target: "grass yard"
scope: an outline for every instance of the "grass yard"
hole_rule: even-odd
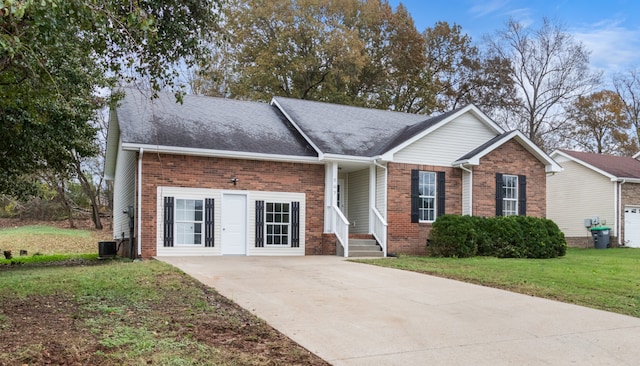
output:
[[[41,225],[0,229],[0,250],[12,250],[14,258],[10,261],[0,257],[0,365],[149,365],[328,365],[325,361],[314,355],[231,301],[167,264],[153,260],[134,262],[127,259],[97,261],[98,241],[110,239],[110,233],[87,230],[67,229]],[[18,256],[20,249],[29,251],[27,256]]]
[[[0,258],[5,258],[1,255],[3,251],[11,250],[13,257],[18,257],[21,250],[27,250],[28,255],[38,254],[85,254],[98,252],[98,241],[112,240],[112,233],[108,230],[101,231],[59,228],[45,225],[30,225],[28,226],[23,226],[4,228],[0,229]]]
[[[633,316],[640,317],[640,249],[614,248],[603,250],[569,248],[566,257],[551,259],[501,259],[490,257],[478,257],[459,259],[404,256],[397,258],[362,260],[357,261],[366,263],[429,274],[504,289],[511,291],[614,312]]]
[[[245,310],[171,266],[155,260],[136,262],[125,260],[94,261],[76,265],[54,266],[0,266],[0,365],[80,364],[101,365],[125,364],[130,365],[327,365],[326,363]]]

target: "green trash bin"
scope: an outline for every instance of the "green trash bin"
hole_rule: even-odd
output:
[[[603,226],[599,226],[597,227],[593,227],[590,229],[594,243],[594,247],[597,249],[607,249],[610,245],[610,228]]]

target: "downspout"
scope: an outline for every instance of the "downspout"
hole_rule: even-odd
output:
[[[473,210],[472,212],[473,203],[473,199],[472,195],[473,191],[473,171],[470,169],[463,166],[465,165],[461,164],[460,163],[457,167],[469,173],[469,184],[470,188],[469,193],[469,216],[473,216]]]
[[[622,247],[622,190],[622,185],[626,183],[626,180],[623,179],[621,182],[618,182],[618,186],[615,192],[616,194],[617,204],[618,208],[616,213],[617,219],[617,224],[616,233],[618,237],[618,245]]]
[[[137,225],[137,236],[138,256],[141,256],[141,227],[142,219],[141,221],[142,215],[142,160],[144,149],[140,147],[139,151],[138,164],[138,201],[137,208],[138,218],[136,223]]]

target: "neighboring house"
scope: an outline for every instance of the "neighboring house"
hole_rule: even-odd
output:
[[[611,228],[611,244],[633,247],[640,247],[640,161],[633,158],[565,150],[556,150],[551,155],[563,168],[562,172],[547,176],[547,217],[555,221],[565,234],[568,244],[574,246],[593,246],[590,233],[585,224],[585,220],[597,217],[600,224]]]
[[[337,254],[347,256],[356,254],[355,242],[364,238],[375,239],[379,253],[426,253],[426,240],[434,220],[443,213],[487,216],[520,214],[544,217],[546,212],[546,174],[561,171],[560,166],[518,131],[506,132],[474,106],[470,105],[435,117],[276,97],[269,104],[198,96],[185,96],[183,104],[176,103],[172,95],[163,94],[152,102],[138,90],[126,89],[126,97],[110,114],[105,175],[114,185],[114,238],[129,238],[126,207],[135,206],[135,239],[138,254],[144,257],[174,255],[284,255]]]

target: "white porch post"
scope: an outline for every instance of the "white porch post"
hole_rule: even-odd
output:
[[[376,166],[372,164],[369,168],[369,225],[368,232],[373,234],[374,230],[374,222],[375,218],[372,208],[375,207],[376,201]]]
[[[336,162],[327,162],[325,166],[325,206],[324,233],[331,233],[335,231],[333,225],[334,221],[334,213],[331,207],[337,205],[337,195],[338,173],[338,167]]]

